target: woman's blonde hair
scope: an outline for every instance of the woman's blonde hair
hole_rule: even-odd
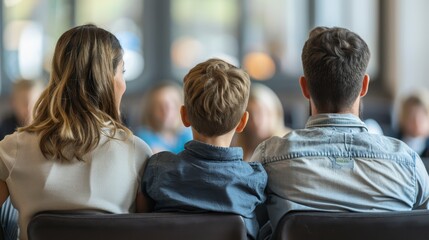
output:
[[[254,123],[249,125],[255,117],[259,117],[252,110],[249,106],[247,110],[249,113],[249,123],[242,133],[236,134],[234,146],[239,146],[243,148],[244,160],[249,160],[257,146],[263,141],[270,137],[275,136],[281,137],[291,131],[291,129],[285,126],[284,119],[284,111],[282,103],[277,94],[269,87],[260,83],[252,83],[249,96],[248,106],[253,103],[261,104],[262,108],[269,110],[274,115],[272,116],[268,115],[271,122],[265,125],[267,126],[255,126]],[[269,128],[268,132],[269,136],[262,136],[258,135],[256,130],[250,126],[257,127],[265,127]]]
[[[60,160],[69,160],[75,158],[83,162],[83,156],[95,148],[98,144],[102,134],[113,139],[118,129],[122,130],[129,136],[130,130],[122,124],[115,96],[114,81],[115,72],[123,57],[123,50],[117,38],[109,32],[90,24],[73,28],[65,32],[57,42],[53,58],[50,80],[48,85],[36,103],[33,114],[35,120],[29,125],[18,130],[37,133],[40,137],[40,149],[44,156]]]
[[[291,130],[285,127],[284,120],[284,110],[281,101],[275,92],[270,88],[260,83],[253,83],[250,91],[249,98],[249,102],[253,101],[263,103],[266,108],[271,108],[274,112],[275,116],[273,116],[272,123],[272,132],[273,136],[282,136]]]

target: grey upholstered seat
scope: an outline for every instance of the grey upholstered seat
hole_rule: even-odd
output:
[[[403,240],[407,239],[418,240],[425,240],[429,239],[429,210],[415,210],[417,211],[395,212],[371,213],[339,213],[317,212],[292,212],[283,216],[276,229],[273,236],[272,240],[336,240]]]
[[[246,229],[242,218],[238,215],[214,213],[185,214],[183,213],[151,213],[129,214],[105,214],[42,213],[33,217],[28,226],[28,234],[29,240],[56,240],[60,239],[65,240],[94,240],[98,239],[103,240],[125,239],[130,240],[155,240],[180,239],[229,240],[235,240],[246,239]]]

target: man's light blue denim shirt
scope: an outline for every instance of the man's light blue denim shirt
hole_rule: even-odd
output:
[[[251,161],[261,161],[268,175],[267,196],[266,202],[273,230],[284,214],[292,210],[345,211],[360,212],[383,211],[405,211],[420,208],[428,209],[429,189],[429,178],[426,170],[419,156],[404,143],[397,139],[369,133],[364,123],[357,116],[350,114],[320,114],[309,118],[305,129],[297,130],[291,132],[282,138],[274,137],[260,144],[252,157]]]
[[[142,192],[155,201],[155,211],[182,211],[199,212],[208,211],[232,213],[237,214],[243,217],[249,235],[255,240],[259,229],[254,210],[256,206],[265,202],[265,195],[264,191],[267,183],[267,175],[260,162],[249,163],[243,161],[243,152],[241,147],[219,147],[192,140],[185,144],[185,150],[176,155],[170,152],[163,152],[155,154],[148,160],[148,164],[143,175],[142,186]]]

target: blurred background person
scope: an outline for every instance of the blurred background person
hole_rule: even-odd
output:
[[[429,94],[427,90],[422,89],[405,97],[402,102],[400,106],[399,115],[399,131],[398,138],[405,142],[407,144],[422,157],[429,157]]]
[[[17,127],[22,127],[27,125],[31,122],[32,118],[32,113],[34,105],[43,90],[43,84],[39,81],[23,79],[18,79],[20,80],[15,81],[13,85],[10,101],[12,112],[2,120],[0,126],[0,140],[4,138],[4,136],[13,133]]]
[[[137,135],[141,138],[150,146],[154,153],[162,151],[170,151],[174,153],[178,153],[184,149],[184,144],[192,139],[192,133],[190,128],[185,128],[182,124],[180,117],[180,108],[183,104],[183,97],[182,88],[176,83],[168,81],[164,81],[155,85],[147,91],[143,98],[142,126],[137,131]]]
[[[0,140],[6,136],[15,132],[18,127],[22,127],[28,125],[32,120],[32,114],[34,105],[42,92],[44,87],[41,81],[23,79],[19,79],[14,82],[12,89],[10,100],[11,108],[11,113],[2,120],[0,124]],[[1,207],[0,216],[0,220],[3,231],[4,239],[8,240],[17,239],[18,227],[18,213],[11,203],[10,198],[9,197]]]
[[[284,121],[284,111],[280,100],[274,91],[265,85],[258,83],[252,83],[250,93],[247,109],[249,113],[249,120],[246,127],[242,133],[236,134],[235,139],[235,145],[242,147],[244,155],[244,160],[249,160],[257,146],[263,141],[273,136],[277,136],[281,137],[288,133],[291,129],[285,126]]]

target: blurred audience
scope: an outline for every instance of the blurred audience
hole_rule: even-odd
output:
[[[281,137],[292,130],[284,125],[284,113],[282,104],[275,92],[265,85],[258,83],[252,83],[250,93],[247,109],[249,113],[249,120],[247,125],[243,132],[235,135],[234,145],[242,147],[244,155],[244,160],[249,160],[257,146],[263,141],[273,136],[277,136]]]
[[[183,96],[182,89],[177,83],[166,81],[157,84],[148,90],[143,99],[143,103],[142,126],[137,131],[137,135],[141,138],[150,146],[154,153],[165,151],[170,151],[174,153],[177,153],[183,150],[185,143],[192,139],[192,133],[190,128],[185,128],[182,124],[180,117],[180,108],[183,103]]]
[[[398,138],[406,143],[415,151],[422,157],[429,157],[429,94],[426,90],[420,90],[416,92],[411,94],[404,98],[401,104],[399,112],[399,131]]]
[[[39,81],[23,79],[18,79],[20,80],[15,81],[12,88],[12,91],[10,100],[12,111],[10,115],[3,119],[0,125],[0,141],[5,136],[14,132],[17,127],[22,127],[27,125],[31,122],[32,118],[32,113],[34,105],[43,90],[43,84]]]

